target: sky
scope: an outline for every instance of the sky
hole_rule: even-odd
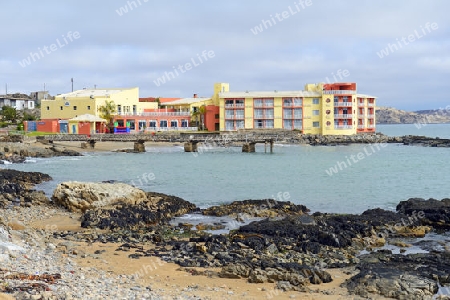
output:
[[[52,95],[70,92],[73,84],[74,90],[85,88],[116,88],[139,87],[141,97],[191,97],[194,93],[209,98],[213,93],[213,85],[217,82],[229,82],[231,91],[303,90],[306,83],[357,82],[358,93],[377,96],[377,106],[388,106],[408,110],[433,109],[443,108],[450,104],[449,82],[450,76],[450,0],[419,0],[276,0],[217,1],[195,0],[186,1],[126,0],[95,1],[89,0],[23,0],[18,1],[2,1],[0,8],[2,24],[0,32],[3,42],[0,48],[0,94],[20,92],[25,93],[46,89]]]

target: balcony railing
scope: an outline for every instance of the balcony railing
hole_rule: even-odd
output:
[[[337,106],[350,107],[352,106],[352,102],[334,102],[334,106],[336,107]]]
[[[351,114],[335,114],[334,117],[336,119],[350,119],[354,116]]]
[[[353,126],[351,125],[335,125],[335,127],[333,128],[338,129],[353,129]]]
[[[255,109],[256,108],[265,107],[274,107],[274,104],[272,103],[262,103],[264,104],[258,103],[260,104],[254,104]]]
[[[225,108],[243,108],[246,106],[243,104],[225,104]]]
[[[365,105],[364,101],[363,103],[358,102],[358,106],[360,107],[364,107]]]
[[[374,126],[376,125],[368,125],[367,128],[371,128],[371,129],[376,127]]]
[[[140,113],[122,112],[118,112],[117,115],[124,116],[189,116],[191,115],[190,112],[144,112]]]
[[[147,127],[144,131],[144,132],[161,131],[198,131],[198,127]]]
[[[370,107],[374,107],[375,105],[375,103],[368,103],[369,108]]]
[[[226,116],[225,119],[228,120],[244,120],[245,118],[243,115],[241,116]]]
[[[358,125],[358,129],[363,129],[367,127],[364,125]]]
[[[325,90],[324,89],[323,94],[327,94],[342,95],[351,95],[356,94],[356,90]]]
[[[370,114],[366,116],[369,118],[373,118],[376,116],[374,114]]]

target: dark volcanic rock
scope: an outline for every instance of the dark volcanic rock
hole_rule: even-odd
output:
[[[6,170],[0,170],[0,207],[5,207],[9,205],[25,205],[49,203],[48,199],[43,192],[31,190],[34,185],[53,179],[49,175],[38,172],[25,172],[14,170],[4,169]]]
[[[366,255],[360,257],[360,262],[357,267],[360,271],[360,273],[347,280],[345,284],[351,293],[366,297],[376,294],[399,299],[418,299],[431,298],[438,290],[437,280],[442,285],[448,285],[450,282],[450,261],[448,257],[437,254],[425,254],[395,255],[378,252]]]
[[[132,229],[147,228],[152,225],[168,222],[171,218],[188,213],[196,209],[195,205],[178,197],[157,193],[149,192],[147,195],[147,200],[137,204],[117,204],[107,208],[98,208],[90,210],[83,214],[81,225],[83,227],[96,227],[102,229]]]
[[[450,199],[446,198],[439,201],[435,199],[431,198],[427,200],[420,198],[411,198],[405,201],[401,201],[396,208],[397,211],[409,216],[412,218],[419,219],[422,224],[425,225],[431,226],[436,229],[443,229],[447,230],[450,229]]]
[[[314,245],[329,246],[340,248],[346,247],[352,245],[352,239],[358,236],[370,236],[373,228],[371,224],[365,218],[355,215],[321,215],[314,218],[315,222],[311,224],[305,224],[297,217],[287,217],[281,220],[270,220],[268,219],[257,222],[253,222],[240,228],[236,233],[246,233],[259,234],[273,238],[279,244],[288,245],[294,243],[299,249],[317,251],[321,248]]]
[[[218,216],[224,216],[228,215],[233,216],[243,214],[247,214],[251,217],[269,217],[293,215],[301,215],[310,211],[303,205],[297,205],[289,201],[277,201],[273,199],[264,199],[262,200],[251,200],[235,201],[229,204],[210,207],[202,211],[203,215]]]

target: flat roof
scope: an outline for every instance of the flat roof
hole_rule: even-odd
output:
[[[124,91],[129,90],[136,89],[134,88],[103,88],[101,89],[86,89],[78,90],[71,92],[63,94],[58,95],[55,97],[86,97],[95,96],[93,97],[100,96],[104,96],[116,94]]]
[[[356,94],[357,97],[370,98],[376,98],[378,97],[370,95],[364,94]]]
[[[199,97],[195,98],[191,97],[193,98],[184,98],[177,100],[169,102],[161,103],[161,105],[168,106],[173,105],[177,105],[192,104],[197,102],[201,102],[210,100],[212,99],[211,97],[207,98],[201,98]]]
[[[260,98],[268,97],[272,98],[273,97],[318,97],[322,95],[318,92],[304,91],[248,91],[250,92],[244,91],[246,92],[221,92],[219,95],[220,98],[255,98],[262,97]]]

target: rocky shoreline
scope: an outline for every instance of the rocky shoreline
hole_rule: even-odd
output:
[[[132,275],[112,276],[100,270],[84,269],[77,266],[75,260],[102,259],[102,251],[89,255],[78,248],[81,243],[92,245],[113,244],[117,255],[125,254],[130,261],[142,260],[143,265],[149,258],[159,258],[161,262],[177,264],[189,276],[203,276],[220,280],[242,280],[252,284],[274,285],[275,293],[316,293],[316,287],[333,281],[332,270],[341,269],[351,276],[341,285],[347,292],[343,296],[357,299],[382,297],[400,299],[431,299],[450,286],[450,199],[437,200],[413,198],[399,203],[395,212],[378,209],[368,210],[361,214],[336,214],[310,213],[307,207],[287,201],[278,201],[271,199],[239,201],[202,210],[179,197],[145,191],[120,183],[90,183],[66,182],[59,185],[50,200],[41,192],[31,190],[34,184],[50,179],[49,175],[0,169],[0,187],[3,197],[0,212],[0,291],[12,295],[17,299],[91,299],[114,297],[126,299],[164,299],[165,295],[139,284]],[[170,224],[170,219],[188,213],[200,213],[206,216],[227,216],[241,226],[225,235],[206,230],[215,226],[197,226],[188,223]],[[77,230],[66,230],[55,225],[41,229],[32,228],[32,222],[57,214],[62,215],[82,226]],[[185,293],[177,293],[170,296],[186,299],[199,299]],[[441,234],[441,240],[426,239],[429,234]],[[450,299],[448,293],[439,298]],[[335,292],[324,291],[323,296]]]
[[[26,144],[18,142],[12,143],[14,142],[0,142],[0,164],[11,163],[25,163],[27,158],[45,158],[61,156],[82,156],[82,154],[76,151],[63,148],[64,147],[57,147],[53,145],[44,147],[30,144]]]

